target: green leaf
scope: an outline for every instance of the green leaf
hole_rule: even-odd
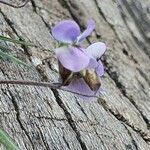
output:
[[[0,35],[0,40],[5,41],[7,41],[19,44],[27,46],[37,46],[32,43],[30,43],[18,40],[10,38]]]
[[[10,54],[4,52],[1,50],[11,50],[8,48],[0,45],[0,50],[1,48],[0,52],[0,56],[3,58],[9,59],[18,64],[19,64],[23,65],[27,67],[31,67],[31,66],[20,60],[16,58]]]
[[[4,145],[5,146],[7,150],[19,150],[19,148],[17,146],[12,140],[5,132],[0,129],[0,143]]]

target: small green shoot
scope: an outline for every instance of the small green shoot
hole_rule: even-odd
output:
[[[6,41],[14,43],[19,44],[26,46],[37,46],[32,43],[26,42],[19,40],[10,38],[0,35],[0,40],[5,41]]]
[[[6,59],[8,59],[12,61],[17,64],[23,65],[27,67],[31,67],[31,66],[20,60],[10,54],[9,54],[4,51],[13,51],[11,49],[6,46],[4,46],[0,45],[0,57]],[[30,43],[22,41],[15,39],[9,38],[2,35],[0,35],[0,40],[2,41],[6,41],[14,43],[19,44],[26,46],[37,46],[32,43]]]
[[[7,150],[19,150],[18,146],[14,143],[10,137],[3,131],[0,129],[0,143],[4,145],[5,146]]]
[[[0,45],[0,57],[2,57],[4,59],[8,59],[12,61],[17,64],[23,65],[27,67],[31,67],[31,66],[20,60],[10,54],[7,53],[2,51],[3,50],[9,50],[9,48],[5,47]]]

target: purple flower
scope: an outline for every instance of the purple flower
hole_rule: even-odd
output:
[[[52,30],[52,34],[55,39],[61,42],[65,45],[54,50],[59,61],[60,73],[61,77],[65,80],[69,78],[69,81],[70,82],[64,82],[68,84],[63,84],[67,87],[64,87],[68,89],[78,93],[84,94],[86,95],[87,93],[91,95],[95,94],[99,89],[101,84],[100,81],[99,76],[102,76],[104,73],[104,68],[100,58],[104,53],[106,49],[106,45],[104,43],[100,42],[95,43],[90,45],[89,47],[85,49],[80,46],[79,43],[83,41],[87,36],[89,36],[94,29],[95,27],[95,22],[92,20],[88,21],[86,30],[82,33],[81,32],[79,27],[77,23],[73,21],[69,20],[64,20],[57,24]],[[70,79],[71,77],[72,79],[71,81]]]
[[[90,61],[90,56],[86,54],[85,49],[84,49],[79,46],[79,42],[81,42],[88,36],[89,36],[94,29],[95,27],[95,22],[92,20],[89,21],[87,25],[87,28],[82,34],[79,27],[77,23],[73,21],[69,20],[64,20],[57,24],[52,30],[52,34],[55,39],[60,42],[65,43],[65,46],[55,49],[56,55],[61,64],[67,69],[72,71],[74,72],[78,72],[87,67]],[[93,60],[93,67],[97,65],[96,61],[95,60],[95,64]]]
[[[65,86],[64,89],[69,90],[76,93],[89,96],[94,95],[96,96],[99,92],[100,90],[101,92],[101,87],[100,76],[103,76],[104,72],[104,67],[100,59],[100,58],[104,53],[106,50],[106,45],[104,43],[98,42],[89,46],[85,51],[86,51],[88,55],[91,55],[91,59],[89,64],[85,70],[80,71],[81,76],[76,76],[73,78],[72,79],[68,86]],[[97,60],[97,67],[93,68],[93,63],[92,65],[93,60]],[[81,96],[79,96],[85,99],[87,97]],[[91,97],[90,98],[91,100]]]

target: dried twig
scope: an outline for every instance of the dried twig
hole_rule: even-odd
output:
[[[20,8],[25,6],[30,0],[26,0],[23,4],[19,5],[14,5],[7,2],[5,2],[1,0],[0,0],[0,4],[1,3],[5,5],[7,5],[14,8]]]

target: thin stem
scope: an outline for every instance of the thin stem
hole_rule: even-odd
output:
[[[71,93],[87,97],[91,97],[100,98],[94,95],[87,95],[76,92],[66,89],[61,86],[61,83],[54,83],[44,82],[30,81],[16,80],[0,80],[0,84],[13,84],[22,85],[26,85],[39,86],[48,87],[52,89],[58,89],[64,91],[71,92]]]
[[[14,8],[20,8],[25,6],[30,0],[26,0],[23,4],[19,5],[15,5],[5,2],[1,0],[0,1],[0,3],[7,5]]]
[[[53,89],[57,89],[60,88],[60,84],[58,83],[54,83],[42,82],[30,81],[16,80],[0,80],[0,84],[11,84],[26,85],[41,86],[48,87]]]

